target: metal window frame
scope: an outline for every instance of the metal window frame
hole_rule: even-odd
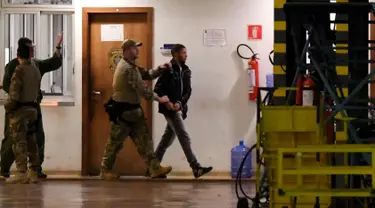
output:
[[[4,32],[0,32],[0,74],[1,86],[2,84],[3,78],[5,65],[4,64],[5,60],[4,59],[5,53],[4,55],[5,43],[4,45],[5,40],[5,36]],[[4,31],[5,25],[4,20],[5,22],[5,15],[0,9],[0,25],[1,31]],[[3,92],[2,90],[1,97],[3,97]]]
[[[62,93],[47,93],[44,95],[51,96],[73,96],[74,86],[71,86],[72,90],[72,91],[68,90],[68,72],[67,68],[64,68],[64,66],[68,66],[68,60],[65,51],[68,49],[66,48],[73,47],[74,50],[74,12],[69,12],[65,11],[61,12],[57,11],[41,11],[39,15],[46,14],[50,15],[57,14],[63,15],[63,31],[67,31],[68,30],[68,26],[67,22],[68,18],[66,15],[73,15],[72,30],[72,36],[65,36],[64,40],[66,40],[66,38],[72,38],[72,46],[68,46],[66,41],[63,42],[63,50],[62,48],[63,62],[62,75],[63,79],[62,88]],[[53,35],[53,19],[51,19],[50,22],[51,26],[51,30],[49,31],[51,36]],[[51,87],[53,83],[53,72],[49,74],[50,78],[49,80],[50,84]],[[74,79],[74,71],[72,68],[72,76]],[[51,55],[55,51],[49,51]],[[50,41],[50,45],[51,45],[55,44],[53,42],[51,43]],[[72,67],[74,67],[74,59],[73,62]],[[52,16],[49,18],[53,18]],[[52,48],[49,50],[53,50]],[[54,40],[49,40],[52,41]]]
[[[49,5],[28,5],[27,8],[23,7],[22,9],[18,7],[0,7],[0,31],[3,31],[4,31],[5,27],[5,15],[10,14],[35,14],[36,17],[35,22],[36,28],[34,31],[34,35],[35,39],[34,42],[37,47],[40,47],[41,41],[40,31],[41,23],[41,14],[63,14],[64,22],[63,28],[66,32],[68,26],[66,22],[68,18],[66,15],[73,15],[72,28],[71,35],[68,37],[72,38],[72,46],[63,46],[63,54],[67,48],[72,47],[74,50],[75,42],[75,13],[74,8],[68,8],[63,6]],[[68,90],[68,70],[63,70],[63,89],[62,93],[54,94],[47,93],[46,96],[55,96],[70,97],[74,96],[75,87],[74,82],[71,82],[70,90]],[[4,61],[5,55],[4,51],[5,45],[5,32],[0,32],[0,76],[1,76],[0,81],[2,82],[4,71],[5,65]],[[41,53],[41,50],[36,50],[36,57],[40,57]],[[65,55],[63,60],[66,67],[68,61]],[[72,68],[72,79],[74,79],[74,70]],[[74,68],[75,64],[74,56],[72,66]],[[51,72],[51,78],[54,76]],[[2,0],[1,4],[2,3],[6,0]],[[4,96],[0,95],[0,98]],[[75,1],[73,0],[73,5]]]
[[[9,4],[8,5],[7,0],[1,0],[1,7],[4,8],[16,8],[20,9],[27,8],[43,10],[46,9],[57,9],[55,10],[64,9],[73,9],[74,11],[76,0],[72,0],[72,4],[70,5],[57,5],[39,4]]]
[[[5,46],[5,35],[4,31],[5,25],[4,19],[5,21],[5,15],[10,14],[35,14],[35,23],[36,25],[40,25],[39,13],[36,11],[24,10],[18,9],[16,10],[0,10],[0,27],[2,32],[0,32],[0,50],[0,73],[1,77],[0,80],[2,81],[5,66],[4,61],[5,61],[4,56],[5,56],[4,52]],[[34,41],[37,45],[39,42],[39,30],[37,29],[35,30],[34,31],[34,37],[36,37]],[[38,50],[37,53],[38,55]]]

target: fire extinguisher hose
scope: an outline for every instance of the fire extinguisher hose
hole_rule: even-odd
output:
[[[239,44],[237,47],[237,52],[238,56],[242,58],[243,59],[249,60],[250,59],[257,55],[252,49],[249,45],[245,44]],[[249,57],[242,56],[240,52],[239,53],[239,49],[242,47],[245,47],[249,49],[251,51],[253,55]]]
[[[274,66],[275,65],[273,60],[272,60],[271,56],[274,52],[274,50],[272,50],[269,54],[269,59],[270,63]],[[286,69],[283,69],[285,68],[281,65],[280,64],[281,69],[286,73]]]

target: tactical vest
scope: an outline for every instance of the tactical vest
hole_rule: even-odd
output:
[[[23,63],[18,66],[17,67],[20,72],[20,78],[22,82],[22,88],[20,93],[18,102],[24,103],[33,102],[37,100],[39,96],[40,85],[41,81],[41,74],[38,68],[32,62],[28,61]]]
[[[115,71],[113,81],[113,94],[112,99],[117,102],[133,104],[140,104],[141,102],[141,98],[133,87],[131,87],[131,86],[125,73],[126,73],[127,70],[132,69],[137,66],[135,66],[130,64],[125,61],[125,60],[121,59],[118,64]],[[139,76],[141,80],[141,75],[138,71],[139,75]]]

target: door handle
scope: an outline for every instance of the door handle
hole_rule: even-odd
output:
[[[101,92],[99,91],[93,90],[92,93],[94,95],[101,95]]]
[[[101,91],[95,90],[94,89],[91,93],[91,100],[94,102],[91,102],[90,111],[90,120],[92,120],[94,116],[96,108],[97,107],[95,107],[99,100],[101,100]]]

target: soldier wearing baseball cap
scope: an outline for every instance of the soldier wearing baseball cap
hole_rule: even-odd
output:
[[[121,47],[123,51],[132,47],[138,47],[142,46],[142,43],[138,42],[135,41],[130,39],[125,39],[127,40],[124,40]]]
[[[135,61],[138,57],[139,52],[138,48],[143,43],[128,39],[123,41],[121,46],[123,53],[123,58],[118,63],[114,73],[113,84],[113,95],[105,105],[105,109],[109,116],[111,123],[111,131],[109,139],[105,148],[104,154],[101,165],[101,179],[106,180],[114,180],[119,179],[119,175],[112,172],[117,153],[121,150],[125,139],[130,136],[137,148],[138,152],[148,166],[151,178],[156,178],[168,174],[172,170],[172,166],[162,167],[159,160],[155,156],[152,144],[150,141],[147,124],[141,104],[141,98],[156,101],[160,103],[169,103],[168,96],[163,96],[159,97],[152,89],[145,84],[143,80],[152,80],[160,76],[161,72],[171,68],[171,63],[162,64],[156,69],[147,70],[136,65]],[[132,132],[131,136],[128,132]]]

